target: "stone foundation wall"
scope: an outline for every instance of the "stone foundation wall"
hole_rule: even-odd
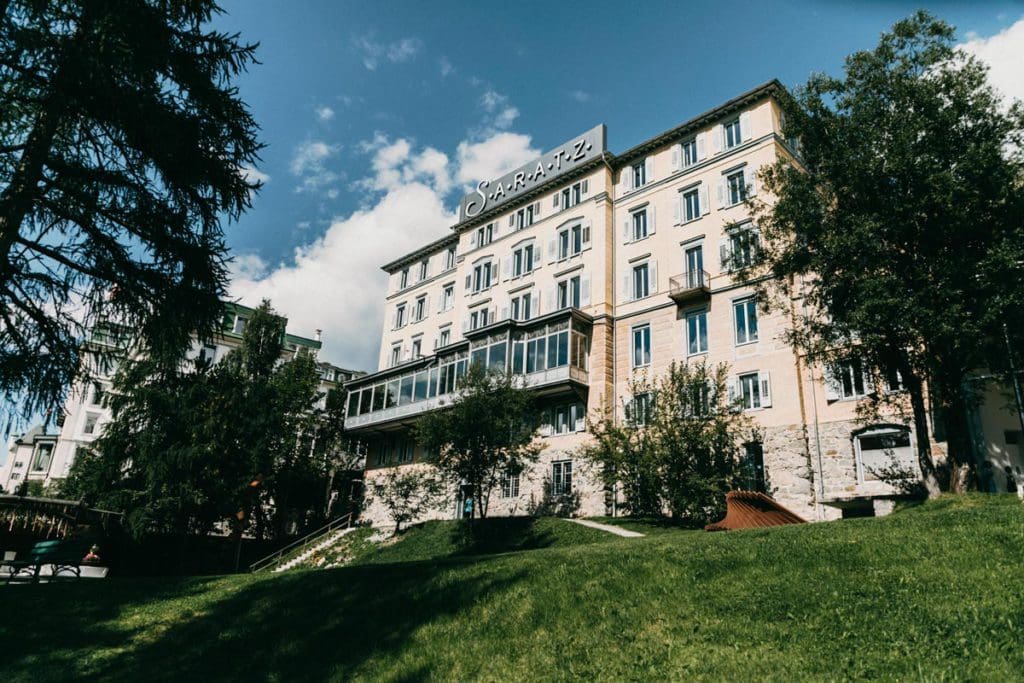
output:
[[[788,426],[764,428],[763,439],[763,452],[766,482],[769,495],[776,499],[780,504],[807,520],[815,520],[814,472],[808,453],[806,433],[802,424],[786,425]]]

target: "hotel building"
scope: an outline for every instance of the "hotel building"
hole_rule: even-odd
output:
[[[459,220],[448,235],[382,267],[389,274],[378,372],[350,381],[346,427],[367,444],[367,483],[392,467],[413,466],[425,456],[409,430],[422,413],[444,407],[455,395],[458,378],[470,362],[513,371],[540,396],[546,415],[540,434],[547,445],[538,463],[517,478],[507,478],[491,497],[489,515],[524,514],[538,504],[545,491],[578,495],[580,516],[612,513],[614,497],[573,453],[586,442],[585,417],[611,404],[622,417],[633,380],[661,376],[672,361],[728,363],[730,391],[757,425],[759,438],[744,445],[748,465],[757,475],[752,483],[807,520],[886,512],[899,493],[874,473],[893,457],[916,469],[913,429],[895,419],[866,424],[856,419],[856,403],[874,391],[900,391],[898,376],[876,388],[856,361],[829,371],[810,365],[784,340],[788,318],[759,308],[752,287],[736,281],[729,266],[755,257],[758,233],[744,201],[771,201],[758,190],[757,170],[797,154],[782,135],[781,84],[773,80],[617,155],[606,150],[604,126],[598,126],[498,180],[485,179],[461,201]],[[990,454],[1012,467],[1022,466],[1019,445],[989,446]],[[464,511],[462,492],[454,489],[451,504],[431,516],[451,519]],[[1012,414],[999,414],[989,431],[1005,430],[1008,443],[1015,428]],[[387,521],[386,510],[372,502],[364,515],[378,525]]]

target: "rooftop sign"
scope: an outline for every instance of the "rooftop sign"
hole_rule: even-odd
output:
[[[488,210],[510,201],[543,183],[568,172],[601,155],[606,150],[606,132],[604,124],[600,124],[572,140],[545,154],[539,158],[493,181],[484,179],[478,183],[476,190],[464,196],[461,201],[459,218],[460,222],[470,219]]]

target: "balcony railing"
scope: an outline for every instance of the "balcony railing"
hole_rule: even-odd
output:
[[[683,303],[691,301],[705,299],[710,296],[710,277],[706,270],[693,270],[669,278],[669,296],[677,303]]]

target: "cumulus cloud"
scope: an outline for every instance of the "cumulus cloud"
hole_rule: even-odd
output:
[[[375,41],[371,36],[361,36],[353,39],[353,45],[361,55],[364,67],[374,72],[383,61],[394,63],[400,63],[409,61],[415,58],[423,47],[422,41],[415,38],[404,38],[391,43],[383,43]]]
[[[265,184],[271,180],[271,176],[268,174],[260,171],[254,167],[250,166],[241,166],[238,170],[239,175],[248,182],[259,182]]]
[[[321,122],[327,122],[333,119],[335,115],[335,111],[331,108],[327,106],[316,107],[315,112],[317,119]]]
[[[340,150],[340,146],[330,145],[325,142],[317,140],[307,140],[296,147],[290,165],[290,172],[301,180],[295,192],[311,192],[327,188],[341,179],[340,175],[328,168],[327,161]]]
[[[375,206],[334,220],[321,239],[295,250],[292,261],[262,277],[253,277],[236,267],[236,277],[232,284],[233,294],[247,303],[257,303],[263,298],[269,298],[277,310],[289,317],[289,329],[307,335],[322,328],[324,347],[320,358],[344,366],[368,370],[376,369],[384,312],[383,301],[387,277],[380,269],[381,265],[444,235],[457,217],[446,208],[442,197],[435,189],[417,181],[389,189]]]
[[[967,41],[959,46],[967,52],[974,55],[989,66],[989,81],[1007,100],[1014,99],[1024,101],[1024,17],[998,33],[988,38],[969,33]]]
[[[479,180],[496,178],[524,164],[540,155],[541,151],[532,147],[530,135],[507,132],[500,132],[478,142],[463,141],[458,146],[456,155],[457,163],[456,182],[465,185],[475,185]]]
[[[477,136],[485,136],[497,131],[509,130],[519,115],[519,110],[510,104],[508,97],[489,88],[481,97],[479,103],[485,114],[483,125]]]
[[[373,192],[371,204],[351,214],[335,218],[321,238],[296,249],[290,261],[272,269],[256,255],[238,257],[233,265],[232,295],[252,305],[268,297],[277,309],[289,318],[289,328],[300,334],[311,334],[316,328],[324,331],[322,359],[355,369],[376,370],[383,319],[386,277],[379,266],[445,235],[456,220],[454,185],[496,177],[538,156],[528,135],[500,132],[488,138],[460,143],[453,163],[443,151],[402,138],[392,139],[381,132],[358,147],[369,159],[368,175],[357,183]]]

